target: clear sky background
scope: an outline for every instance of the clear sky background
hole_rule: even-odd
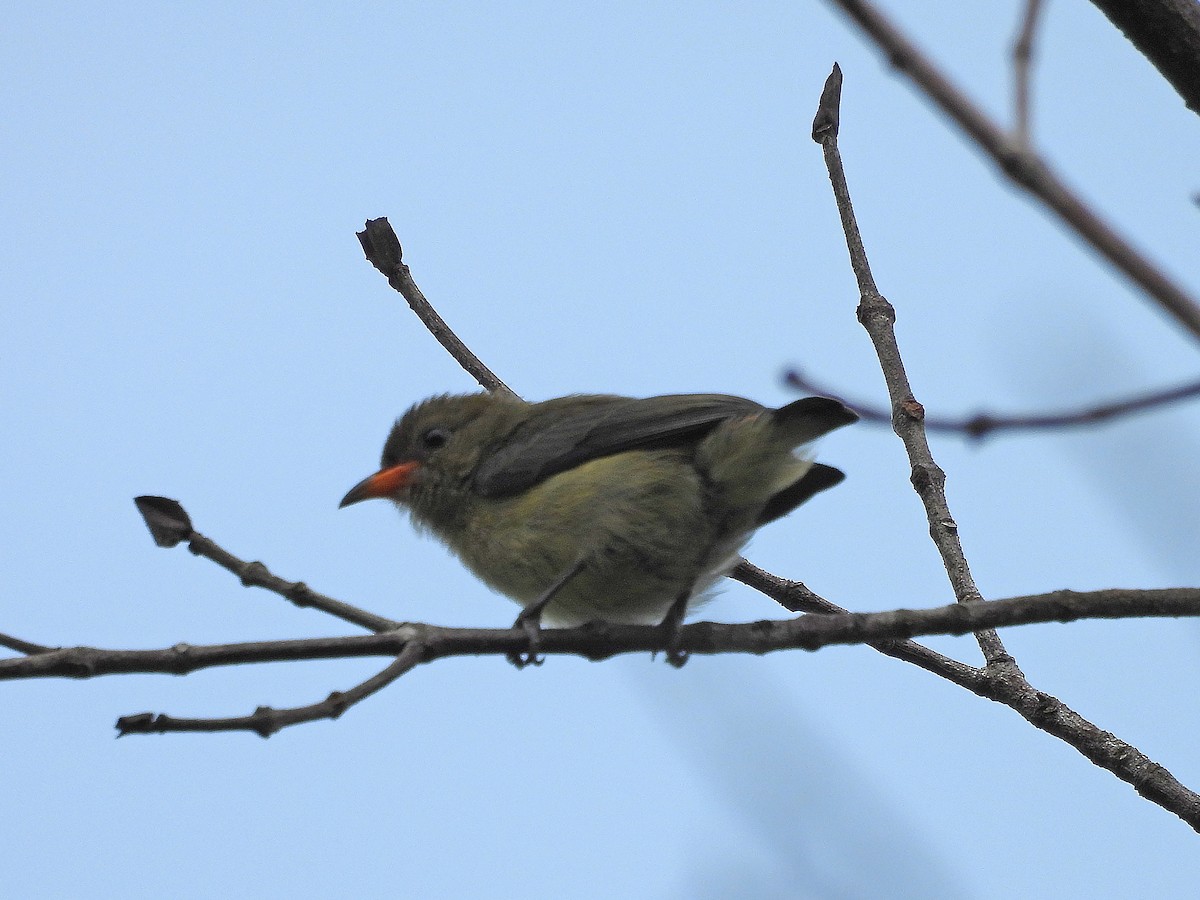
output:
[[[817,95],[834,59],[845,69],[842,148],[876,279],[898,310],[898,334],[918,398],[935,413],[1066,408],[1197,377],[1197,344],[1010,186],[823,3],[12,4],[0,34],[0,245],[4,516],[0,517],[0,630],[46,644],[146,647],[355,633],[353,628],[254,589],[185,551],[154,548],[130,500],[143,492],[179,498],[201,531],[281,574],[393,618],[504,627],[515,612],[381,502],[337,511],[339,497],[374,467],[391,420],[417,398],[473,386],[363,258],[353,233],[367,217],[390,216],[420,286],[462,337],[520,393],[726,391],[778,405],[792,397],[779,378],[793,364],[856,398],[884,401],[879,365],[854,313],[857,297],[819,150],[807,137]],[[215,717],[312,702],[367,677],[381,661],[350,661],[0,685],[5,796],[0,866],[10,896],[515,897],[1192,897],[1200,876],[1199,838],[1187,826],[1008,710],[863,647],[693,660],[680,672],[640,655],[597,664],[562,658],[519,673],[500,659],[454,659],[421,668],[343,717],[261,739],[249,734],[113,738],[117,716],[142,711]],[[1082,432],[933,443],[980,587],[991,598],[1052,589],[1200,585],[1200,414],[1195,404]],[[1036,141],[1078,189],[1196,293],[1200,121],[1087,1],[1049,3],[1036,78]],[[952,599],[896,438],[862,424],[826,438],[819,457],[847,471],[846,483],[760,534],[746,555],[854,610],[940,605]],[[1031,680],[1200,788],[1200,626],[1189,620],[1030,626],[1003,635]],[[991,113],[1009,121],[1009,48],[1020,3],[886,3]],[[781,615],[772,601],[732,583],[705,616],[733,622]],[[974,664],[979,652],[970,638],[930,642]]]

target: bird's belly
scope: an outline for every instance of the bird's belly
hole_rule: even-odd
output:
[[[694,468],[677,453],[636,451],[598,459],[549,478],[520,495],[479,504],[467,529],[450,545],[481,579],[524,606],[533,602],[582,560],[582,569],[559,590],[545,612],[544,621],[553,625],[574,625],[597,619],[625,623],[657,623],[677,598],[706,590],[735,562],[743,539],[722,537],[705,508],[704,488]]]

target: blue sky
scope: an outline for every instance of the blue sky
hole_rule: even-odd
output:
[[[461,336],[514,388],[533,400],[581,390],[646,394],[717,390],[786,403],[780,372],[795,364],[854,397],[883,398],[820,155],[807,133],[821,84],[835,58],[846,73],[841,147],[878,284],[898,309],[898,335],[918,398],[936,413],[1064,408],[1197,377],[1196,343],[1010,186],[822,3],[203,5],[28,4],[8,10],[0,44],[4,176],[0,178],[0,394],[6,427],[0,549],[0,629],[40,643],[140,647],[353,633],[350,627],[253,590],[183,551],[154,548],[130,501],[143,492],[179,498],[201,531],[280,574],[396,619],[506,626],[515,612],[382,503],[336,510],[343,492],[373,468],[391,420],[417,398],[473,386],[365,261],[353,235],[367,217],[390,216],[420,286]],[[865,897],[1190,896],[1200,872],[1193,831],[1011,712],[863,647],[691,661],[681,672],[639,656],[595,664],[561,658],[519,673],[499,659],[454,659],[421,668],[343,717],[278,734],[112,739],[116,717],[145,710],[211,717],[311,702],[371,674],[370,660],[3,686],[7,802],[0,857],[12,895],[273,896]],[[1053,589],[1199,584],[1200,424],[1194,404],[1082,432],[933,443],[975,575],[989,598]],[[1070,182],[1195,293],[1198,119],[1088,3],[1053,4],[1047,11],[1036,83],[1035,139]],[[847,471],[846,483],[758,535],[747,556],[853,610],[939,605],[952,599],[894,435],[862,424],[827,437],[819,457]],[[1164,620],[1027,627],[1003,635],[1031,680],[1197,786],[1198,625]],[[1020,4],[886,3],[993,115],[1009,117],[1008,49]],[[780,614],[771,601],[733,584],[704,614],[739,622]],[[969,663],[979,658],[970,638],[930,641]]]

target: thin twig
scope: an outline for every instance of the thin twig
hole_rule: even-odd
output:
[[[515,396],[514,392],[494,373],[458,338],[428,301],[413,280],[408,266],[403,262],[401,245],[386,217],[366,221],[364,231],[356,233],[369,262],[387,278],[390,286],[401,294],[429,331],[464,369],[485,389]]]
[[[1038,155],[1015,143],[934,66],[924,54],[867,0],[829,0],[848,14],[886,54],[890,62],[907,75],[991,157],[1008,177],[1053,210],[1065,223],[1165,309],[1196,338],[1200,339],[1200,304],[1085,204]]]
[[[242,560],[225,550],[205,535],[194,531],[188,541],[188,549],[195,555],[209,559],[234,574],[245,587],[260,587],[287,599],[299,607],[309,607],[375,632],[394,630],[400,623],[312,590],[303,581],[290,582],[272,573],[263,562]]]
[[[912,481],[926,510],[931,537],[941,556],[958,603],[974,603],[983,599],[973,580],[944,491],[945,473],[934,461],[922,426],[923,408],[914,398],[894,333],[895,310],[878,289],[874,281],[853,209],[837,143],[842,75],[836,62],[824,88],[814,122],[813,135],[822,148],[860,294],[857,316],[872,340],[886,381],[891,402],[893,428],[904,444],[912,469]],[[988,666],[1016,667],[997,635],[985,631],[975,635]]]
[[[999,431],[1014,431],[1092,425],[1132,413],[1148,411],[1187,399],[1200,397],[1200,380],[1189,383],[1145,393],[1076,410],[1051,413],[1003,414],[984,412],[957,418],[925,415],[925,430],[959,434],[977,440]],[[785,376],[786,383],[800,391],[814,393],[837,399],[856,412],[863,421],[891,425],[891,415],[883,409],[853,400],[848,400],[839,392],[819,383],[797,370],[791,370]]]
[[[179,718],[165,714],[143,713],[121,717],[116,724],[118,735],[187,732],[252,731],[266,739],[283,728],[322,719],[336,719],[350,707],[382,689],[415,667],[421,660],[423,649],[419,643],[409,642],[394,661],[384,669],[345,692],[334,691],[324,700],[307,706],[278,709],[261,706],[248,716],[221,718]]]
[[[743,559],[729,576],[765,594],[790,610],[826,615],[846,614],[847,610],[817,595],[800,582],[783,579]],[[982,670],[945,656],[911,640],[869,641],[869,646],[883,654],[912,664],[977,693],[982,689],[985,679]]]
[[[1030,90],[1034,43],[1039,18],[1042,8],[1042,0],[1026,0],[1025,8],[1019,33],[1013,47],[1014,99],[1014,139],[1019,146],[1027,149],[1031,142]]]
[[[26,641],[16,637],[4,634],[0,634],[0,646],[13,650],[21,654],[28,656],[47,653],[51,652],[60,648],[42,645]]]
[[[312,590],[303,582],[290,582],[275,575],[262,562],[242,560],[194,529],[189,515],[179,502],[169,498],[145,495],[135,498],[135,503],[158,547],[170,548],[185,542],[193,554],[210,560],[238,577],[243,585],[261,587],[287,599],[298,607],[309,607],[375,632],[392,630],[402,624]]]

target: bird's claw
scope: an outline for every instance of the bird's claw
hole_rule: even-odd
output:
[[[685,594],[675,600],[670,606],[659,627],[664,631],[664,654],[667,663],[673,667],[680,668],[688,661],[690,654],[681,647],[683,622],[686,614],[689,595]]]
[[[561,589],[584,568],[585,559],[581,558],[571,568],[545,590],[539,598],[521,610],[512,627],[524,630],[528,639],[528,648],[523,651],[513,651],[506,654],[508,661],[516,667],[522,669],[529,665],[541,666],[546,658],[539,653],[541,642],[541,618],[545,609]]]
[[[518,669],[522,669],[530,665],[541,666],[546,658],[539,652],[541,643],[541,631],[540,620],[542,609],[542,604],[535,604],[522,610],[513,624],[514,629],[521,628],[525,633],[528,640],[528,646],[526,650],[520,651],[512,651],[506,654],[508,661]]]

